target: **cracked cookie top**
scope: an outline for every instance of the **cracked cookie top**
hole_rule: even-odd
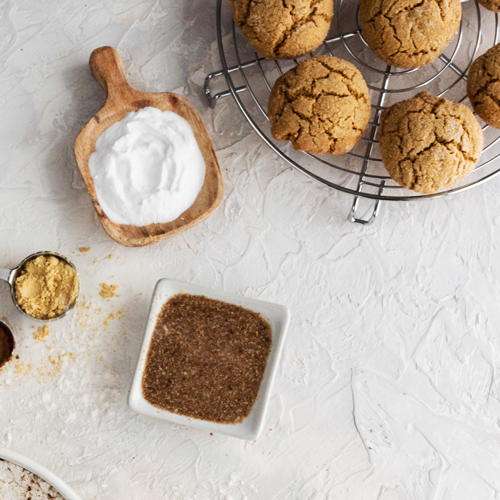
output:
[[[475,111],[485,122],[494,127],[500,128],[500,44],[498,44],[476,59],[471,67],[468,77],[467,88],[469,100],[473,106]]]
[[[361,137],[369,120],[371,111],[369,92],[363,77],[356,67],[344,60],[329,56],[320,56],[315,58],[304,60],[277,80],[271,92],[268,108],[268,113],[272,126],[271,133],[276,140],[290,140],[294,148],[314,154],[324,154],[329,153],[336,155],[345,153],[352,149]]]
[[[461,17],[461,7],[460,0],[360,0],[359,13],[363,37],[375,54],[389,65],[404,68],[416,68],[429,64],[439,56],[458,31]]]
[[[324,40],[328,32],[333,14],[333,0],[230,0],[232,4],[233,16],[235,23],[241,30],[249,45],[256,51],[269,59],[292,59],[306,54],[316,49]]]
[[[480,4],[481,4],[487,9],[491,11],[496,13],[500,12],[500,0],[478,0]]]
[[[403,187],[424,194],[433,193],[446,188],[464,179],[473,169],[480,157],[483,143],[482,129],[470,109],[463,105],[441,98],[434,97],[425,91],[408,100],[397,103],[382,112],[381,124],[377,137],[379,141],[384,165],[392,178]]]

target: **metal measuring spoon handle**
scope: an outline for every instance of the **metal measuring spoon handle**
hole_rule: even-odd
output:
[[[15,295],[14,286],[14,281],[17,274],[21,266],[20,264],[19,266],[13,269],[4,268],[0,267],[0,280],[6,281],[10,286],[10,291],[12,299],[17,309],[24,314],[26,314],[24,310],[20,306]]]
[[[11,288],[13,285],[13,279],[15,272],[19,268],[13,269],[9,269],[0,267],[0,280],[3,280],[7,282],[11,285]]]

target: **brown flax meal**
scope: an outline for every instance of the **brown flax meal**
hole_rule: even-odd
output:
[[[158,316],[148,352],[142,384],[144,398],[158,408],[190,417],[221,423],[237,423],[243,421],[249,414],[255,402],[265,370],[272,343],[272,333],[270,325],[258,314],[238,306],[200,296],[180,294],[168,300]]]

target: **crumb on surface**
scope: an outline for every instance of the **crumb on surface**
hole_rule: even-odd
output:
[[[105,283],[101,283],[100,285],[101,289],[99,293],[99,295],[103,298],[108,300],[113,297],[118,297],[119,295],[115,293],[118,287],[118,285],[114,284],[110,285]]]
[[[45,342],[47,337],[49,336],[50,332],[48,325],[44,325],[44,326],[37,327],[39,328],[34,332],[33,331],[33,336],[35,340]]]
[[[107,317],[104,319],[103,324],[105,327],[109,326],[109,322],[115,319],[120,319],[123,315],[124,314],[122,310],[117,310],[119,311],[109,313]]]

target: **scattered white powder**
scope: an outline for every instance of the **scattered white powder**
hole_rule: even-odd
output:
[[[153,223],[166,223],[176,219],[193,204],[202,187],[205,176],[206,166],[192,129],[188,122],[174,112],[164,111],[151,107],[147,107],[127,114],[125,118],[106,129],[96,142],[96,150],[89,158],[89,170],[94,182],[98,200],[104,212],[112,222],[141,226]]]
[[[0,500],[54,500],[64,500],[64,498],[51,486],[37,476],[23,468],[12,463],[0,459]]]

